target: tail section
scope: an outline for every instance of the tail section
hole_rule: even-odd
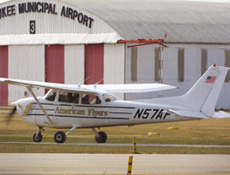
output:
[[[213,116],[214,114],[215,107],[224,82],[228,69],[229,68],[213,65],[208,68],[208,69],[203,75],[194,85],[186,94],[181,97],[187,107],[191,108],[197,111],[199,111],[208,116]]]
[[[187,93],[181,96],[177,97],[169,97],[149,100],[141,101],[144,102],[164,105],[176,107],[173,109],[175,113],[182,114],[183,112],[183,116],[204,118],[205,117],[200,117],[204,115],[209,117],[214,115],[215,106],[216,104],[222,87],[228,70],[230,68],[218,66],[214,65],[210,66],[208,69],[193,86]],[[186,115],[186,111],[190,111],[190,116]],[[198,113],[200,114],[198,117]]]

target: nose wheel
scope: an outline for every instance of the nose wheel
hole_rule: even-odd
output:
[[[41,142],[43,138],[42,134],[39,132],[40,133],[35,133],[33,136],[33,141],[36,142]]]
[[[34,133],[33,137],[33,141],[36,142],[41,142],[43,138],[42,134],[40,133],[44,130],[41,128],[40,127],[36,133]]]

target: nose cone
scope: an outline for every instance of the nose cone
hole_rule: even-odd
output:
[[[17,108],[17,112],[18,112],[20,116],[26,116],[29,112],[33,105],[33,100],[34,102],[33,98],[24,98],[26,99],[21,99],[17,101],[12,103],[12,105],[16,107]]]

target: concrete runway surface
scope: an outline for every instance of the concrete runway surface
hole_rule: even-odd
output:
[[[71,175],[75,174],[78,175],[99,175],[97,174],[105,175],[126,174],[127,170],[129,154],[47,154],[15,153],[2,153],[0,156],[0,175],[54,175],[66,174]],[[230,155],[180,155],[144,154],[134,154],[133,157],[133,165],[132,174],[139,175],[190,175],[199,174],[204,175],[208,174],[215,175],[230,175]]]

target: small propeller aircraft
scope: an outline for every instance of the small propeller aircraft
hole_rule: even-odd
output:
[[[54,136],[54,140],[58,143],[65,143],[67,135],[77,128],[91,128],[95,135],[95,139],[97,143],[105,143],[107,139],[106,133],[102,131],[97,132],[95,128],[126,125],[131,126],[139,124],[144,124],[164,122],[182,121],[200,119],[205,119],[211,117],[229,117],[228,113],[215,113],[214,109],[228,70],[230,68],[218,66],[215,64],[210,67],[187,93],[182,96],[128,101],[120,100],[111,93],[141,93],[146,92],[168,90],[177,87],[161,84],[141,84],[87,85],[72,85],[34,81],[30,81],[6,78],[0,78],[0,83],[15,85],[25,86],[33,97],[21,99],[11,104],[14,107],[9,116],[9,121],[13,115],[17,111],[24,121],[38,127],[38,131],[33,136],[34,142],[42,142],[42,132],[44,127],[61,128],[69,129],[68,132],[58,131]],[[44,97],[37,97],[32,89],[37,87],[50,89]]]

